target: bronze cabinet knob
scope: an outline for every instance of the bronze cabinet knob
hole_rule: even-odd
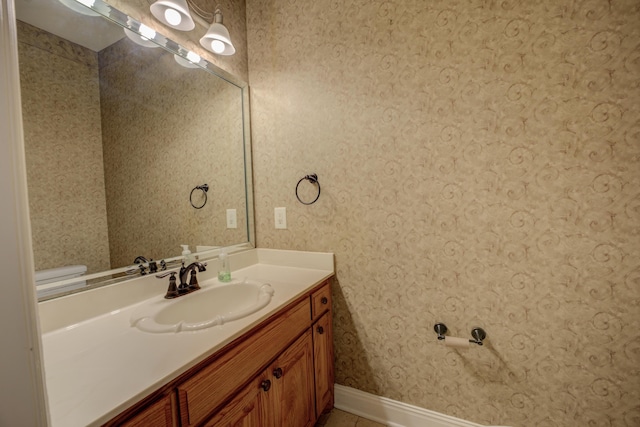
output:
[[[263,380],[260,386],[265,392],[269,390],[271,386],[271,381],[269,380]]]
[[[324,328],[322,326],[318,326],[316,330],[317,330],[318,334],[323,334],[324,332]]]
[[[280,379],[283,375],[283,373],[282,369],[278,367],[279,368],[274,369],[273,374],[276,379]]]
[[[321,303],[325,305],[328,303],[328,298],[326,297],[322,297],[321,299]]]

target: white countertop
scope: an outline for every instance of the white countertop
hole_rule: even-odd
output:
[[[102,424],[176,377],[241,335],[288,303],[334,274],[332,254],[316,254],[325,257],[325,262],[311,262],[302,267],[287,266],[298,253],[290,251],[254,250],[259,254],[255,264],[232,271],[232,277],[239,279],[246,278],[271,284],[276,293],[268,306],[249,316],[226,324],[192,332],[168,333],[146,333],[130,325],[131,314],[146,301],[142,301],[44,334],[42,338],[47,391],[52,426],[70,427]],[[203,288],[222,285],[216,278],[199,281]],[[284,265],[277,265],[279,255],[286,255],[282,260]],[[163,294],[163,285],[157,292]],[[62,305],[68,308],[69,300]],[[118,286],[133,286],[130,284],[122,284]]]

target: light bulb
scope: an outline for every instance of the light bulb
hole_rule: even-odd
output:
[[[216,39],[211,42],[211,44],[212,50],[216,53],[220,53],[224,52],[225,48],[225,44],[221,41]]]
[[[191,51],[190,50],[187,54],[187,59],[193,63],[198,63],[201,61],[201,57],[197,54]]]
[[[152,29],[144,24],[141,24],[139,28],[139,33],[141,34],[141,38],[144,40],[154,39],[156,35],[156,31]]]
[[[174,9],[168,8],[167,8],[164,13],[165,18],[168,23],[173,26],[176,26],[180,24],[182,20],[182,17],[180,13]]]

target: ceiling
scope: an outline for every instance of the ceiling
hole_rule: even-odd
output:
[[[97,52],[121,39],[124,35],[122,28],[99,16],[88,16],[73,11],[58,0],[15,0],[16,12],[17,19],[47,31],[58,36]]]

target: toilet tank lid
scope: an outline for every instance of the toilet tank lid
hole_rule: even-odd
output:
[[[37,282],[74,275],[82,275],[87,271],[87,267],[84,265],[70,265],[72,266],[67,266],[43,270],[37,271],[35,273],[35,278]]]

